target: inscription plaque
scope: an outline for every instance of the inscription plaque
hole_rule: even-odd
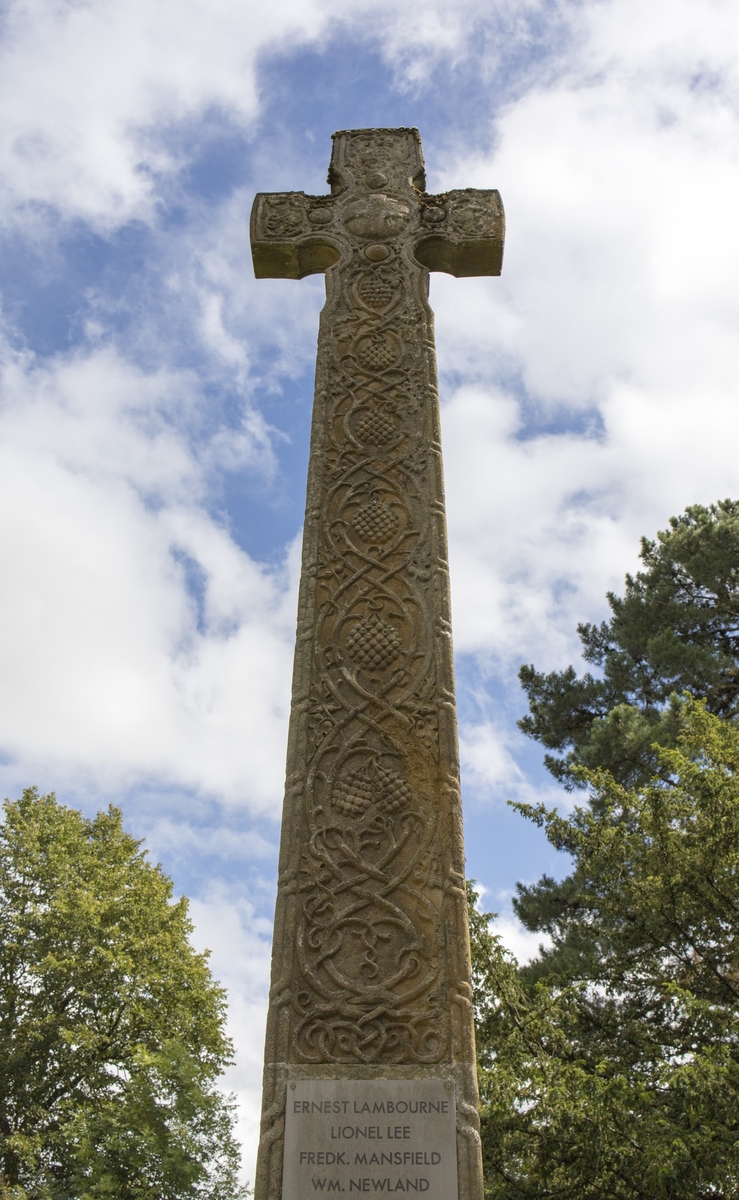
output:
[[[287,1089],[282,1200],[302,1200],[331,1193],[423,1195],[428,1200],[458,1200],[455,1097],[453,1082],[441,1079],[389,1080],[342,1080],[304,1079],[291,1082]]]

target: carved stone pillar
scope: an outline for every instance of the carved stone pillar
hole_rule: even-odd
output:
[[[320,325],[265,1065],[263,1121],[255,1200],[280,1200],[287,1085],[296,1080],[438,1079],[453,1085],[456,1102],[458,1183],[460,1200],[482,1200],[482,1187],[453,670],[444,498],[432,313],[427,300],[430,268],[463,275],[500,273],[504,225],[498,192],[467,190],[427,196],[417,130],[352,130],[334,135],[329,196],[258,194],[251,219],[255,273],[292,277],[325,270],[327,298]]]

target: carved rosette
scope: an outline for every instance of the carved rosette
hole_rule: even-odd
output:
[[[283,273],[300,275],[312,255],[333,253],[320,329],[273,963],[273,979],[267,1040],[263,1137],[258,1180],[259,1200],[277,1200],[284,1089],[287,1075],[329,1071],[335,1077],[454,1073],[460,1098],[460,1197],[481,1197],[475,1079],[446,540],[432,314],[427,303],[428,271],[414,255],[429,228],[444,226],[453,249],[464,235],[465,204],[423,195],[423,167],[416,131],[357,131],[337,136],[330,174],[333,197],[259,197],[251,229],[266,263],[284,262]],[[316,241],[316,212],[321,212],[322,241]],[[443,216],[427,219],[430,205]]]

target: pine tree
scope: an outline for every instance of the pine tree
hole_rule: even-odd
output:
[[[627,579],[623,597],[609,594],[610,620],[578,627],[586,660],[594,669],[579,677],[573,668],[545,675],[529,665],[520,671],[530,708],[520,727],[546,747],[549,770],[567,789],[586,788],[585,802],[567,817],[539,806],[515,805],[524,817],[541,825],[553,846],[571,856],[572,869],[561,882],[545,876],[534,886],[519,885],[514,907],[527,930],[547,935],[550,945],[521,969],[490,932],[487,914],[473,916],[472,937],[486,1185],[489,1200],[709,1200],[739,1200],[739,507],[730,499],[709,507],[692,506],[653,541],[642,540],[643,571]]]
[[[582,773],[595,801],[564,817],[540,807],[518,805],[521,813],[543,827],[552,845],[573,857],[566,902],[537,925],[553,938],[553,950],[543,952],[531,967],[519,969],[488,930],[487,916],[477,914],[472,927],[487,1194],[490,1200],[603,1200],[655,1200],[735,1200],[739,1195],[739,729],[693,700],[686,702],[678,748],[655,750],[660,771],[637,788],[626,788],[605,771]]]
[[[518,723],[523,731],[559,755],[546,754],[545,761],[552,774],[568,788],[579,786],[575,767],[606,767],[618,781],[631,785],[651,776],[658,762],[653,745],[675,746],[680,723],[681,697],[686,693],[705,700],[709,711],[728,719],[739,713],[739,502],[726,500],[707,508],[697,505],[670,521],[670,529],[659,533],[655,542],[642,538],[641,557],[645,570],[627,576],[624,597],[607,594],[613,617],[599,624],[578,625],[585,660],[598,670],[578,676],[572,667],[546,674],[527,664],[519,674],[528,699],[529,713]]]

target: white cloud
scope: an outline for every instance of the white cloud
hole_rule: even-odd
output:
[[[264,860],[271,862],[276,859],[277,846],[253,829],[238,830],[213,822],[213,814],[208,812],[209,824],[196,825],[180,816],[176,821],[170,817],[156,817],[146,825],[146,845],[153,859],[159,859],[164,852],[170,857],[196,856],[201,859],[205,857],[216,857],[223,862],[229,861]]]
[[[0,718],[4,752],[21,763],[56,765],[65,779],[73,770],[115,787],[146,777],[243,803],[258,811],[274,811],[280,800],[294,623],[297,544],[281,569],[268,569],[251,560],[204,508],[208,475],[188,442],[181,412],[194,402],[195,384],[187,375],[139,372],[107,350],[42,367],[26,359],[12,358],[4,380],[4,402],[0,417],[0,502],[6,517],[0,525],[0,549],[7,583],[0,596]],[[196,572],[203,593],[199,608],[187,585],[187,566]],[[251,444],[258,466],[261,442]],[[204,443],[204,457],[209,463],[212,447]]]
[[[457,64],[469,47],[473,30],[492,21],[511,38],[525,35],[517,28],[529,13],[541,13],[544,4],[524,2],[497,11],[475,0],[450,6],[439,1],[412,13],[398,0],[378,4],[373,0],[279,0],[267,5],[249,0],[90,0],[83,4],[15,0],[6,14],[0,61],[0,105],[5,113],[0,139],[0,173],[4,179],[5,218],[25,221],[47,207],[107,229],[134,218],[149,220],[155,215],[159,180],[186,161],[171,131],[210,110],[220,112],[251,133],[259,110],[258,64],[261,54],[327,39],[341,29],[378,42],[397,69],[398,78],[412,84],[424,79],[443,58]]]
[[[236,1094],[239,1102],[239,1121],[236,1132],[245,1149],[243,1168],[245,1179],[253,1181],[260,1115],[264,1034],[267,1006],[271,944],[271,922],[255,915],[254,906],[239,890],[221,883],[214,883],[203,898],[191,901],[190,911],[195,927],[193,941],[197,950],[211,950],[210,965],[214,975],[227,990],[229,1005],[228,1031],[237,1048],[236,1064],[227,1071],[223,1083],[225,1089]]]
[[[739,87],[731,50],[739,33],[738,12],[725,4],[634,7],[628,0],[583,7],[574,21],[576,53],[560,65],[560,74],[511,104],[497,125],[497,146],[492,157],[461,155],[446,171],[445,185],[499,186],[509,215],[506,256],[501,280],[432,280],[442,368],[480,382],[445,388],[444,431],[457,649],[493,654],[503,671],[532,656],[539,666],[565,665],[576,651],[575,623],[603,615],[606,587],[621,588],[624,571],[635,568],[639,535],[653,533],[687,505],[739,494],[736,446],[739,435],[739,292],[739,233],[734,215],[739,205]],[[554,430],[537,433],[526,425],[533,418]]]
[[[315,3],[284,0],[268,5],[192,0],[96,0],[83,4],[59,4],[49,0],[15,3],[6,18],[4,52],[0,60],[0,100],[5,116],[0,144],[0,164],[11,203],[49,205],[105,227],[136,217],[150,217],[156,198],[155,176],[178,165],[177,146],[164,135],[170,125],[201,114],[208,106],[223,110],[247,127],[257,112],[255,58],[273,39],[315,36],[322,23]]]
[[[578,606],[582,616],[601,604],[605,582],[617,584],[624,562],[635,558],[636,532],[616,521],[624,480],[605,473],[613,454],[600,442],[571,435],[548,435],[528,441],[518,439],[519,420],[513,399],[478,388],[461,388],[446,405],[443,417],[456,651],[494,654],[507,673],[527,654],[543,655],[550,662],[561,662],[573,653]],[[586,501],[574,502],[580,492],[591,493]]]
[[[548,937],[529,932],[515,917],[511,912],[501,914],[491,925],[492,931],[500,937],[503,944],[515,957],[518,963],[522,965],[532,961],[539,953],[541,949],[551,945],[551,941]]]
[[[258,382],[266,390],[277,390],[286,378],[294,379],[313,369],[319,313],[325,298],[325,284],[322,275],[298,281],[254,280],[249,235],[249,212],[252,194],[239,188],[218,208],[216,220],[210,210],[189,228],[175,269],[170,276],[170,288],[188,299],[196,314],[192,322],[203,347],[233,373],[242,384]],[[266,373],[258,358],[268,349],[278,356]]]
[[[538,955],[541,949],[550,947],[552,943],[548,935],[534,934],[525,929],[514,913],[511,903],[511,894],[504,892],[494,894],[492,889],[475,880],[475,887],[478,897],[476,909],[482,913],[491,909],[495,910],[493,919],[489,925],[490,930],[500,938],[503,945],[516,959],[520,965],[530,962]]]
[[[495,726],[490,720],[474,725],[468,725],[460,732],[460,754],[462,767],[468,780],[475,789],[485,787],[494,788],[504,784],[515,787],[523,782],[524,776],[508,747],[509,731]]]
[[[462,724],[460,731],[460,756],[463,780],[463,791],[466,799],[473,795],[475,803],[486,805],[490,799],[528,803],[545,803],[567,809],[582,797],[573,798],[552,783],[549,787],[538,784],[534,785],[516,759],[515,752],[522,737],[514,727],[498,718]]]

